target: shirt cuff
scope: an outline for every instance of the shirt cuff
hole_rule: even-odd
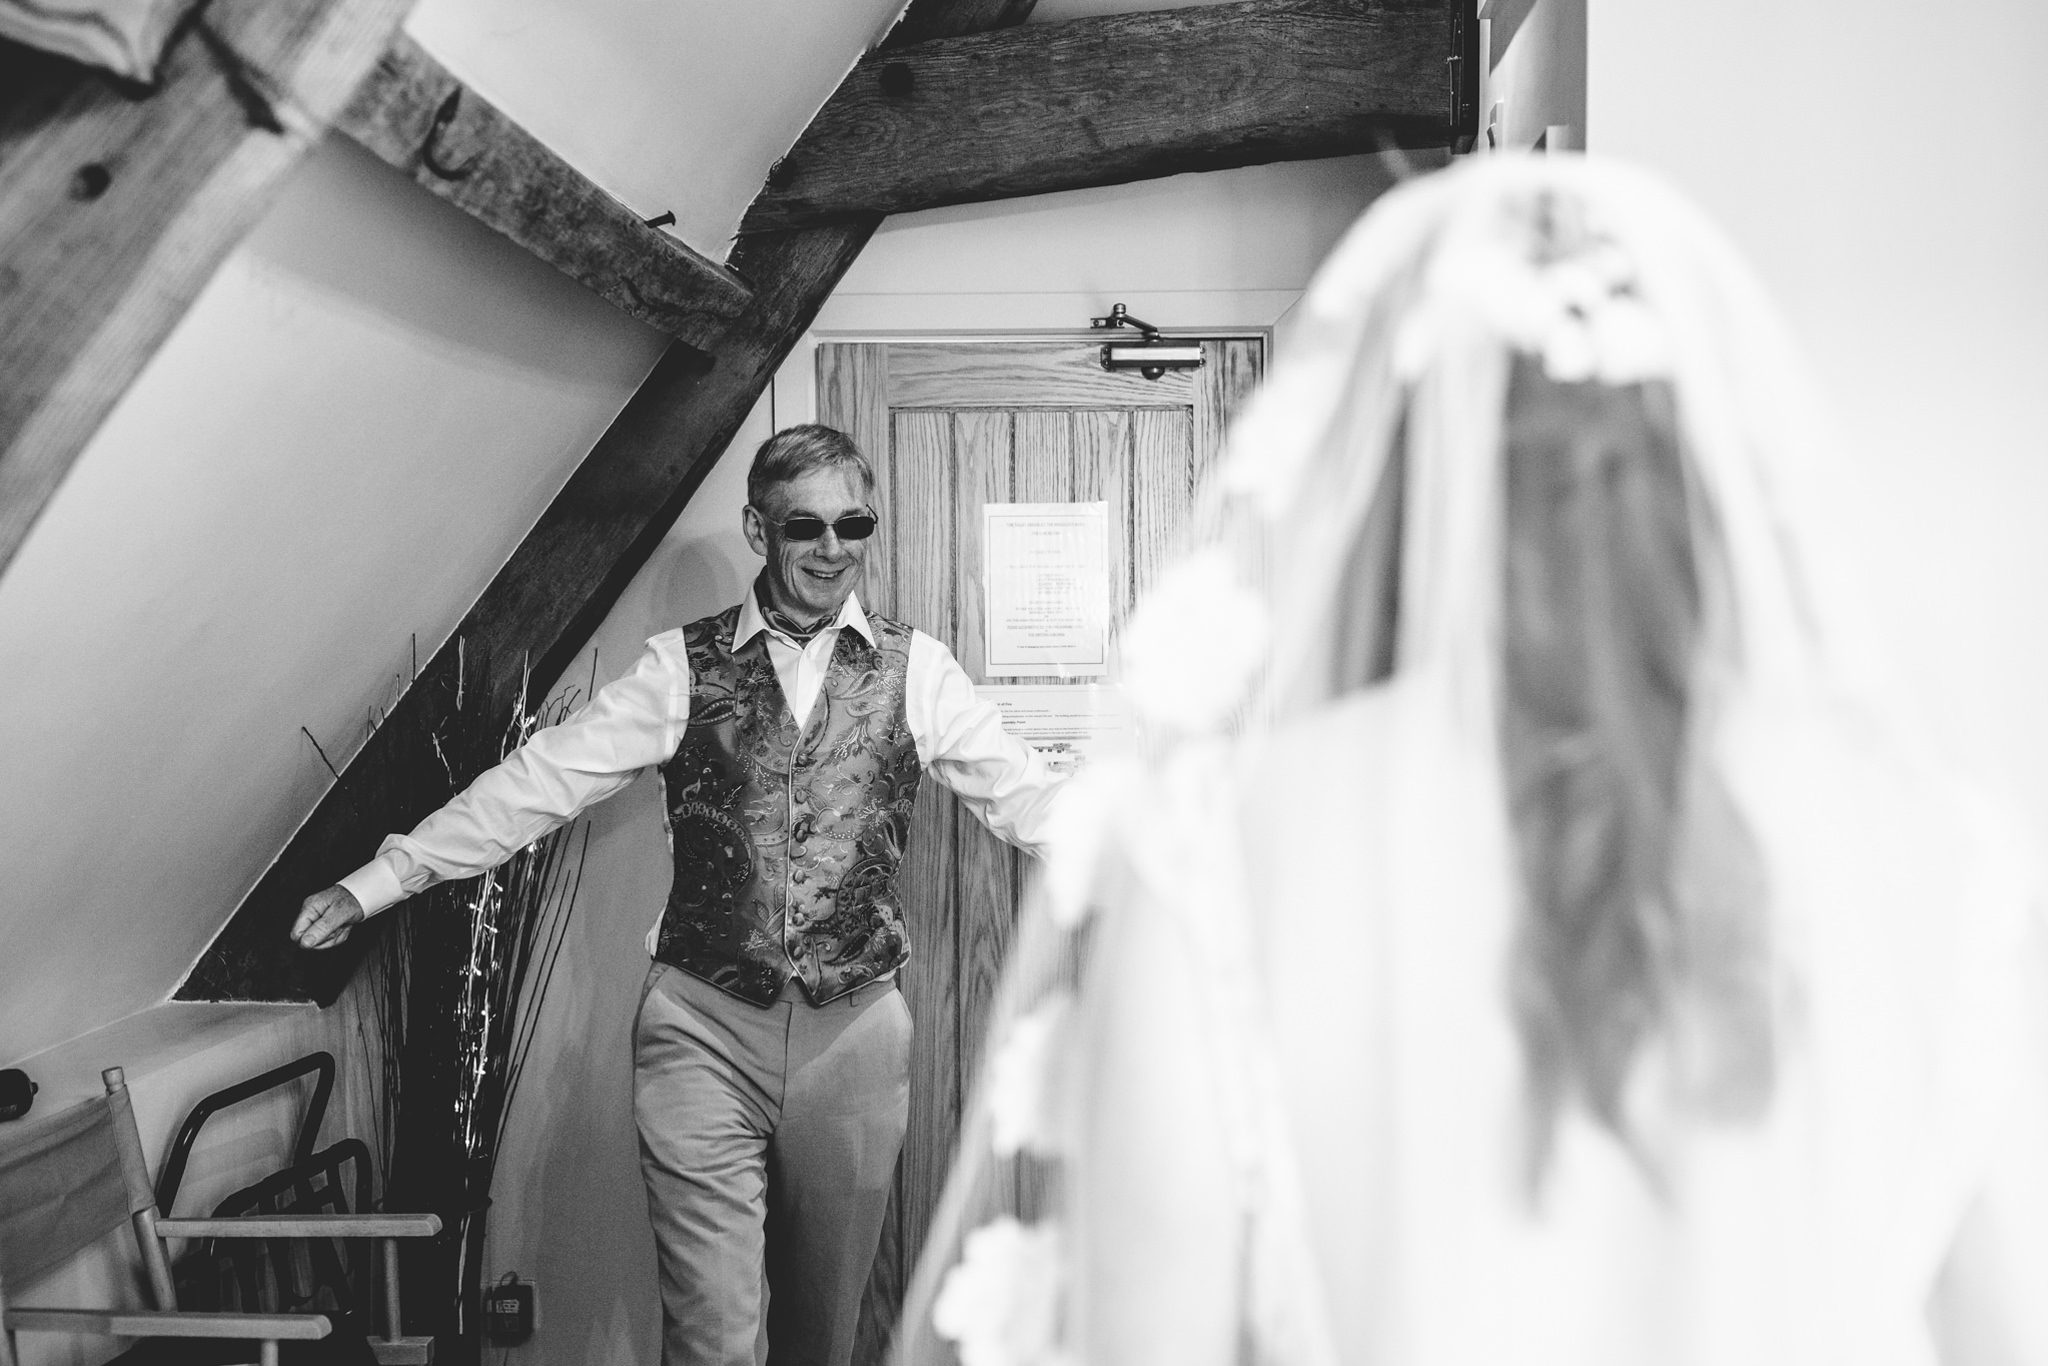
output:
[[[361,906],[366,917],[374,915],[405,898],[406,894],[397,875],[386,860],[380,856],[343,878],[338,885],[350,892]]]

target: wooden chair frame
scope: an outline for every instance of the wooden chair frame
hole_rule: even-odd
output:
[[[424,1366],[432,1360],[433,1339],[429,1336],[405,1337],[401,1323],[398,1238],[430,1236],[441,1228],[437,1215],[369,1215],[365,1209],[369,1189],[366,1169],[357,1189],[357,1209],[349,1214],[234,1213],[217,1207],[214,1216],[202,1219],[176,1218],[172,1214],[189,1158],[204,1125],[217,1113],[310,1074],[315,1082],[293,1139],[291,1167],[258,1186],[283,1178],[347,1147],[359,1149],[367,1162],[367,1149],[352,1139],[318,1153],[314,1150],[335,1080],[336,1064],[332,1054],[320,1050],[202,1098],[185,1117],[155,1184],[159,1227],[166,1237],[298,1239],[377,1238],[380,1247],[383,1300],[382,1334],[368,1338],[380,1366]],[[294,1230],[271,1235],[252,1231],[258,1229]],[[233,1227],[233,1234],[214,1231]]]
[[[159,1218],[153,1187],[121,1067],[104,1070],[105,1100],[112,1117],[112,1134],[120,1156],[120,1173],[132,1211],[130,1221],[156,1309],[10,1308],[0,1284],[0,1366],[19,1366],[14,1335],[24,1331],[148,1338],[176,1337],[250,1340],[260,1345],[260,1366],[278,1366],[280,1341],[324,1339],[334,1326],[325,1315],[178,1311],[165,1238],[375,1238],[381,1240],[386,1288],[386,1340],[378,1354],[381,1360],[424,1362],[431,1360],[431,1339],[405,1339],[396,1320],[397,1238],[437,1235],[441,1223],[436,1215],[321,1215],[211,1219]]]

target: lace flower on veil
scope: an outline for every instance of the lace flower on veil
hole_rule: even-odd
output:
[[[960,1366],[1076,1366],[1059,1339],[1060,1294],[1065,1280],[1062,1237],[1056,1224],[1026,1224],[1007,1216],[972,1230],[965,1239],[961,1259],[949,1272],[932,1306],[932,1321],[939,1334],[956,1345]]]
[[[1021,1153],[1052,1157],[1061,1152],[1063,1108],[1057,1096],[1059,1047],[1072,1004],[1071,997],[1061,993],[1046,999],[1010,1025],[989,1063],[988,1076],[992,1147],[998,1157],[1013,1157]]]
[[[1498,165],[1443,172],[1387,196],[1333,253],[1311,288],[1281,364],[1229,434],[1229,453],[1198,501],[1193,548],[1153,580],[1119,638],[1120,680],[1147,733],[1146,756],[1077,779],[1037,898],[1009,948],[981,1083],[906,1312],[897,1366],[979,1366],[1113,1366],[1145,1331],[1170,1339],[1172,1297],[1132,1298],[1128,1279],[1105,1291],[1105,1258],[1136,1279],[1189,1249],[1167,1243],[1132,1257],[1135,1189],[1183,1170],[1116,1147],[1099,1114],[1153,1095],[1128,1083],[1160,1058],[1101,1075],[1109,1031],[1138,1034],[1142,1019],[1106,1008],[1132,981],[1170,980],[1201,1008],[1183,1042],[1199,1057],[1200,1085],[1163,1096],[1196,1117],[1217,1161],[1188,1197],[1225,1212],[1198,1237],[1229,1227],[1234,1274],[1235,1360],[1260,1366],[1333,1366],[1340,1358],[1328,1268],[1307,1236],[1315,1206],[1283,1080],[1264,955],[1314,959],[1297,944],[1276,951],[1248,922],[1239,806],[1301,800],[1295,792],[1243,794],[1231,746],[1312,714],[1353,680],[1350,629],[1386,594],[1411,713],[1433,729],[1402,732],[1393,775],[1380,856],[1434,872],[1381,879],[1424,926],[1450,873],[1478,904],[1471,923],[1506,924],[1507,854],[1413,840],[1421,812],[1465,815],[1498,805],[1489,696],[1497,651],[1500,416],[1513,367],[1529,357],[1557,384],[1623,387],[1665,377],[1688,396],[1686,440],[1743,577],[1726,590],[1742,611],[1744,664],[1754,678],[1773,660],[1803,677],[1811,658],[1775,533],[1771,484],[1806,444],[1775,406],[1782,350],[1766,327],[1744,326],[1740,349],[1702,343],[1700,320],[1755,312],[1732,267],[1666,228],[1691,222],[1655,193],[1601,168]],[[1360,571],[1371,536],[1392,536],[1392,584]],[[1418,1169],[1455,1166],[1452,1147],[1428,1142],[1412,1151]],[[1406,738],[1419,732],[1457,742],[1425,753]],[[1322,780],[1350,781],[1339,754]],[[1107,1335],[1149,1314],[1130,1339]],[[1380,905],[1375,924],[1408,924]],[[1486,1133],[1491,1112],[1461,1132]],[[1395,507],[1392,532],[1373,517]],[[1494,1019],[1490,995],[1472,1017]]]
[[[1268,614],[1263,600],[1239,579],[1227,558],[1218,552],[1193,555],[1163,573],[1127,626],[1119,642],[1123,690],[1141,719],[1170,735],[1206,732],[1218,728],[1240,703],[1261,665],[1268,636]]]
[[[1633,259],[1594,223],[1572,224],[1566,250],[1532,267],[1524,239],[1486,237],[1461,242],[1454,237],[1430,263],[1422,300],[1408,314],[1394,343],[1394,371],[1410,382],[1430,370],[1450,346],[1475,329],[1490,333],[1509,349],[1538,357],[1549,377],[1563,383],[1590,382],[1621,385],[1670,374],[1671,348],[1663,324],[1643,299]]]

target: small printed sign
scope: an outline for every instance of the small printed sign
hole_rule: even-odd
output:
[[[1096,677],[1109,673],[1108,503],[992,503],[984,507],[983,541],[986,594],[984,671],[990,676]]]
[[[1119,688],[1101,684],[1051,685],[990,685],[977,688],[977,693],[1001,709],[1006,730],[1044,754],[1055,772],[1075,771],[1089,762],[1131,751],[1135,732],[1132,716]]]

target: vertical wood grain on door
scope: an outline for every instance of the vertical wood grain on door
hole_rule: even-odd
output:
[[[1150,582],[1181,532],[1198,480],[1219,452],[1224,424],[1255,384],[1264,364],[1261,341],[1234,339],[1204,342],[1205,366],[1154,380],[1100,369],[1097,344],[1078,342],[831,343],[818,350],[819,418],[850,433],[875,464],[880,525],[869,556],[863,601],[946,642],[975,683],[1059,682],[1056,678],[991,678],[985,673],[982,508],[990,502],[1108,502],[1112,624],[1120,625],[1136,595]],[[901,880],[914,953],[900,980],[915,1021],[910,1128],[864,1314],[856,1366],[879,1362],[950,1163],[968,1080],[979,1062],[983,1031],[1029,861],[992,837],[934,782],[920,796]]]

